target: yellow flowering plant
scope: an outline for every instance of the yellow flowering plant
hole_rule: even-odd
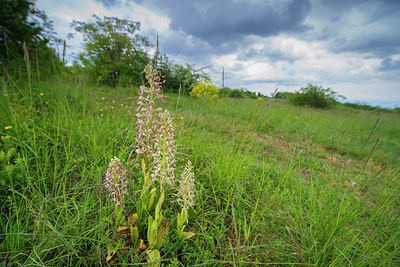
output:
[[[192,90],[189,94],[192,96],[203,98],[206,98],[212,101],[219,98],[220,89],[208,82],[198,82],[198,83]]]

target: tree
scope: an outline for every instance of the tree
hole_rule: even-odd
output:
[[[308,86],[302,88],[289,96],[289,100],[292,104],[296,105],[305,106],[305,105],[317,108],[328,108],[337,103],[339,98],[345,99],[345,97],[337,94],[337,93],[329,88],[325,89],[321,86],[317,86],[309,84]]]
[[[50,48],[50,42],[61,42],[56,38],[53,26],[52,21],[48,19],[44,11],[38,10],[35,6],[33,1],[25,0],[0,0],[0,62],[1,66],[0,73],[7,71],[12,76],[21,71],[20,66],[24,66],[24,52],[23,45],[25,42],[26,52],[30,51],[31,61],[37,64],[32,64],[35,72],[39,73],[39,65],[42,72],[51,71],[55,63],[61,63],[55,53],[54,49]]]
[[[211,80],[207,73],[204,73],[205,67],[196,69],[193,65],[188,64],[184,65],[175,64],[169,60],[165,54],[163,54],[159,57],[157,65],[157,69],[160,70],[166,82],[163,84],[163,88],[165,91],[178,93],[180,86],[183,94],[189,94],[192,89],[201,81],[206,82],[210,82]]]
[[[83,35],[84,45],[84,52],[79,55],[79,59],[86,70],[96,78],[98,82],[114,86],[120,81],[125,83],[130,81],[137,85],[141,83],[140,75],[143,68],[149,60],[149,58],[146,50],[151,46],[147,38],[136,33],[140,30],[140,22],[114,17],[104,17],[103,19],[93,14],[96,21],[92,23],[87,23],[74,20],[72,24],[76,31]]]

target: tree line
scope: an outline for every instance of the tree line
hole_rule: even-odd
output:
[[[55,49],[56,45],[63,41],[56,37],[52,21],[48,19],[44,11],[37,9],[32,1],[22,0],[0,0],[0,71],[1,77],[5,77],[5,79],[14,78],[22,78],[26,72],[26,63],[30,63],[32,73],[37,73],[37,76],[43,75],[50,75],[56,72],[60,67],[62,62]]]

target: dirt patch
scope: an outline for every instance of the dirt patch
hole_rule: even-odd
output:
[[[280,151],[284,151],[293,153],[295,152],[294,149],[288,140],[285,140],[284,137],[280,136],[274,136],[272,137],[267,135],[263,135],[252,132],[253,133],[250,133],[256,140],[268,143],[269,144],[275,149],[279,150]]]

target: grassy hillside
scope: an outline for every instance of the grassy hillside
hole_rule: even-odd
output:
[[[177,143],[190,148],[183,151],[193,163],[198,194],[194,208],[189,210],[189,222],[187,229],[197,234],[184,242],[174,238],[177,208],[172,199],[165,199],[164,212],[171,220],[161,255],[164,264],[183,265],[302,264],[321,266],[366,265],[400,265],[400,242],[399,159],[392,160],[400,151],[400,116],[396,114],[375,114],[370,112],[348,109],[319,110],[292,106],[276,99],[269,105],[266,99],[224,99],[214,102],[183,96],[169,95],[170,104],[161,104],[175,115],[175,123],[184,127]],[[106,265],[108,247],[116,245],[115,231],[105,218],[112,218],[113,210],[112,203],[100,196],[99,184],[111,158],[117,156],[126,161],[129,152],[125,148],[135,141],[120,132],[132,123],[127,110],[136,99],[126,99],[136,94],[136,88],[101,88],[88,85],[81,81],[68,81],[60,79],[32,86],[3,84],[0,99],[1,116],[0,121],[0,189],[1,193],[0,256],[5,262],[25,265],[80,266]],[[144,180],[137,168],[128,168],[135,185],[134,191],[141,188]],[[118,255],[118,262],[132,262],[131,251],[127,248]]]

